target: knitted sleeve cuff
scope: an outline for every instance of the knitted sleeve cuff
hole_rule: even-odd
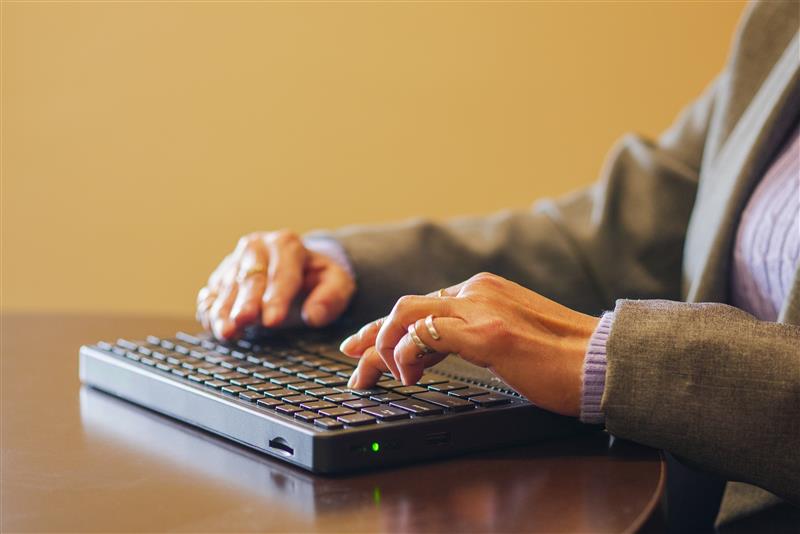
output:
[[[606,345],[614,319],[614,312],[605,312],[601,318],[590,340],[585,357],[583,367],[583,377],[580,421],[589,424],[603,424],[605,418],[601,410],[601,402],[605,387],[606,368],[607,366]]]
[[[330,258],[345,269],[349,273],[351,277],[355,278],[354,270],[350,260],[344,248],[339,242],[332,238],[325,237],[311,236],[303,239],[304,246],[309,250],[321,254]]]

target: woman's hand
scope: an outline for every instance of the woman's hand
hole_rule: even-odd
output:
[[[366,388],[371,386],[387,368],[405,384],[413,384],[421,377],[425,368],[436,364],[449,353],[456,353],[469,362],[489,369],[538,406],[565,415],[579,416],[582,381],[582,365],[589,340],[600,319],[571,310],[504,278],[486,273],[481,273],[458,285],[427,296],[405,296],[398,301],[389,315],[365,326],[342,344],[341,350],[351,356],[361,358],[350,387]],[[421,341],[435,352],[423,354],[408,332],[412,324]],[[433,315],[433,333],[424,322],[428,315]]]
[[[324,326],[336,319],[345,309],[355,290],[354,279],[344,267],[326,255],[307,249],[298,235],[289,231],[251,233],[241,238],[234,251],[223,259],[197,296],[197,317],[205,329],[211,330],[217,338],[226,339],[238,335],[245,326],[258,322],[267,327],[276,327],[284,322],[294,299],[302,293],[307,293],[302,308],[302,320],[310,326]]]

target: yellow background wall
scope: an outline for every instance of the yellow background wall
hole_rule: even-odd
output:
[[[196,289],[241,233],[288,226],[298,230],[391,220],[416,215],[443,217],[525,205],[540,196],[558,194],[594,181],[610,144],[627,130],[656,135],[690,99],[696,96],[722,66],[742,4],[738,3],[152,3],[2,3],[2,305],[5,310],[98,310],[192,314]]]

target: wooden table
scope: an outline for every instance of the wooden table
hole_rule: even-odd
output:
[[[168,319],[78,315],[4,315],[2,327],[2,531],[180,531],[471,532],[614,532],[639,530],[657,506],[664,484],[664,467],[658,452],[597,433],[591,436],[472,455],[459,458],[342,477],[315,476],[216,437],[80,385],[77,367],[79,345],[103,339],[140,338],[147,334],[170,335],[180,329],[197,330],[194,322]]]

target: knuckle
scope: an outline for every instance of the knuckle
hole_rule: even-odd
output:
[[[396,303],[393,309],[393,314],[397,315],[403,312],[414,305],[418,298],[418,297],[411,295],[406,295],[399,298]]]
[[[507,327],[505,322],[499,318],[495,317],[490,317],[482,322],[478,328],[478,334],[481,339],[485,339],[490,344],[498,346],[505,346],[511,334]]]
[[[268,239],[276,245],[281,246],[288,246],[294,244],[299,243],[299,236],[294,232],[290,230],[286,229],[282,229],[270,233]]]

